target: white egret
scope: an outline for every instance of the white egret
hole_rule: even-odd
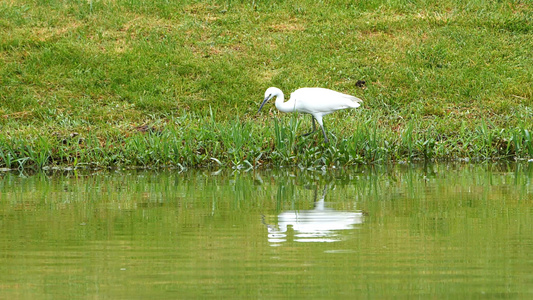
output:
[[[259,112],[266,103],[271,99],[276,97],[275,104],[276,108],[283,112],[293,112],[306,113],[312,115],[312,131],[303,135],[306,136],[316,131],[315,120],[321,127],[326,143],[329,141],[325,131],[322,118],[326,115],[338,110],[350,108],[355,108],[359,107],[362,100],[356,97],[331,90],[323,88],[302,88],[298,89],[292,93],[289,100],[285,102],[283,92],[279,89],[275,87],[271,87],[266,90],[264,99],[258,111]]]

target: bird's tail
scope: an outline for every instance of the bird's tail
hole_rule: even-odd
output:
[[[351,100],[354,102],[358,103],[362,103],[363,101],[362,99],[352,96],[351,95]]]
[[[360,106],[363,101],[362,99],[349,95],[347,95],[347,98],[351,101],[352,101],[353,104],[352,108],[356,108]]]

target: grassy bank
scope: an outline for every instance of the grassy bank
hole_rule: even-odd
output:
[[[246,167],[269,164],[315,167],[411,159],[508,159],[533,157],[533,107],[533,7],[530,1],[440,1],[436,3],[420,1],[247,1],[24,1],[11,0],[0,3],[0,168],[59,166],[162,166],[191,167],[213,165]],[[310,127],[309,117],[278,113],[271,103],[260,115],[256,113],[264,91],[268,86],[277,86],[287,93],[304,86],[321,86],[352,94],[365,100],[361,109],[326,116],[325,123],[331,135],[331,143],[324,146],[321,134],[297,138]],[[367,82],[364,87],[355,86],[358,79]]]

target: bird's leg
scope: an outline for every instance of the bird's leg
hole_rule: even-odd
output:
[[[329,143],[329,141],[326,135],[326,133],[323,125],[321,125],[321,128],[324,136],[325,142],[325,143]]]
[[[315,132],[316,130],[315,119],[311,114],[312,124],[312,131],[304,134],[300,136],[307,136]]]

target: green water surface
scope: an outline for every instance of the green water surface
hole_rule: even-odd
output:
[[[457,164],[374,166],[319,172],[297,170],[232,172],[193,171],[180,173],[173,171],[149,172],[130,171],[72,172],[53,174],[0,173],[0,299],[160,299],[223,298],[232,299],[315,298],[320,299],[397,298],[506,298],[527,299],[533,296],[533,163],[486,165]]]

